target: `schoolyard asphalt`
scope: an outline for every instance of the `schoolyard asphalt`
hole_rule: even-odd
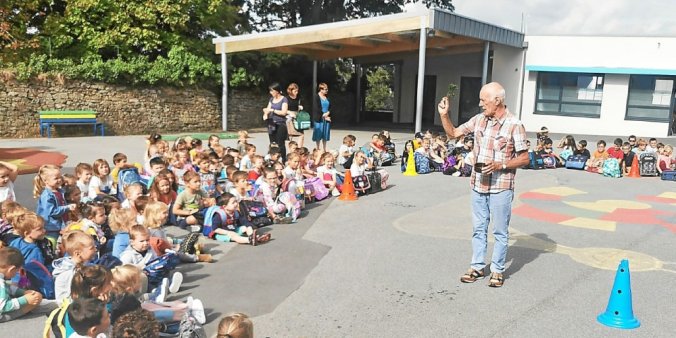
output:
[[[266,226],[274,240],[256,247],[207,241],[217,261],[211,264],[188,264],[178,267],[186,276],[183,288],[169,300],[185,299],[188,294],[203,300],[207,311],[207,334],[214,334],[220,317],[232,312],[243,312],[252,317],[257,337],[432,337],[458,336],[479,337],[667,337],[676,332],[675,320],[676,278],[676,183],[652,178],[606,178],[596,174],[564,169],[518,170],[505,284],[500,290],[487,287],[487,278],[471,285],[460,283],[459,276],[467,270],[471,256],[471,223],[468,179],[446,176],[439,173],[409,177],[402,176],[397,165],[385,168],[390,172],[389,189],[351,202],[332,199],[310,204],[297,224]],[[110,136],[45,139],[3,139],[1,147],[29,147],[68,154],[63,172],[71,172],[79,161],[91,163],[96,157],[111,160],[114,153],[124,152],[131,162],[141,161],[145,136]],[[634,316],[641,321],[640,329],[618,330],[599,324],[595,317],[606,310],[618,265],[621,258],[629,258]],[[46,317],[35,314],[0,326],[3,336],[40,337]],[[21,175],[15,184],[19,202],[32,209],[36,204],[31,195],[33,175]],[[374,131],[333,130],[329,148],[337,149],[344,135],[354,133],[359,144],[366,142]],[[267,148],[267,135],[257,132],[250,141],[263,153]],[[392,132],[398,152],[411,133]],[[221,140],[223,145],[234,145],[236,140]]]

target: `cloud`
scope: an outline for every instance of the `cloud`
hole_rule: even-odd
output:
[[[676,2],[659,0],[622,0],[600,1],[578,0],[494,0],[490,2],[471,0],[452,0],[457,13],[465,16],[519,31],[521,30],[523,16],[527,33],[531,35],[581,35],[624,36],[676,36]]]

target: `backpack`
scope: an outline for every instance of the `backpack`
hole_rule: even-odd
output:
[[[540,169],[544,168],[544,162],[542,157],[538,157],[535,152],[529,152],[529,164],[527,168],[530,169]]]
[[[24,268],[28,283],[26,288],[40,292],[45,299],[55,299],[55,293],[54,278],[47,268],[43,264],[36,260],[32,260],[24,265]]]
[[[212,236],[213,226],[213,215],[218,214],[224,223],[227,217],[227,216],[224,210],[219,206],[217,205],[215,206],[208,207],[205,213],[204,219],[204,223],[202,229],[202,234],[208,237]]]
[[[140,175],[136,167],[121,169],[118,173],[117,197],[120,202],[122,202],[127,198],[124,194],[124,189],[128,186],[134,183],[140,183],[144,188],[148,185],[143,183]]]
[[[586,156],[580,154],[569,156],[565,164],[565,168],[570,169],[583,170],[587,161],[589,158]]]
[[[154,259],[149,262],[143,270],[146,275],[147,275],[149,284],[152,285],[159,285],[164,277],[168,277],[170,271],[176,268],[180,261],[177,254],[173,253],[168,253]]]
[[[541,155],[542,161],[544,168],[551,169],[552,169],[556,168],[557,160],[555,156],[551,154],[543,154],[545,155]]]
[[[416,168],[416,172],[419,174],[426,174],[432,172],[432,170],[429,163],[429,159],[422,154],[418,152],[414,152],[414,156]]]
[[[200,233],[189,233],[183,240],[180,245],[178,251],[182,253],[191,254],[195,254],[197,250],[196,248],[196,244],[197,244],[200,237]]]
[[[644,153],[640,154],[639,161],[639,172],[640,176],[657,176],[657,157],[655,153],[649,152],[651,153]]]
[[[54,335],[55,338],[67,338],[74,331],[71,327],[67,326],[67,311],[69,306],[71,302],[68,298],[65,298],[60,306],[49,314],[48,318],[45,323],[45,326],[43,332],[43,337],[51,337],[50,333]]]
[[[295,129],[300,131],[310,129],[311,125],[311,117],[309,113],[304,111],[299,111],[296,116],[294,120],[294,125]]]
[[[197,321],[193,316],[188,313],[185,313],[179,325],[179,330],[176,337],[181,338],[205,338],[207,337],[206,333],[204,329]]]
[[[619,163],[619,160],[615,158],[609,158],[604,161],[602,167],[603,176],[617,178],[621,177],[621,171]]]
[[[313,196],[317,201],[325,199],[329,196],[329,192],[319,177],[314,177],[312,178],[306,179],[304,185],[304,189],[313,191]]]

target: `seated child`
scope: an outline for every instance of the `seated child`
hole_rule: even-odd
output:
[[[541,141],[543,146],[542,149],[536,154],[539,156],[544,158],[545,157],[552,157],[555,161],[555,166],[560,167],[564,165],[565,163],[562,158],[553,151],[553,141],[548,137]]]
[[[300,155],[297,153],[289,153],[287,157],[287,163],[286,167],[282,171],[284,177],[281,186],[282,191],[285,191],[295,195],[298,200],[304,199],[304,184],[303,182],[304,178],[302,172],[300,168]]]
[[[10,200],[6,200],[0,204],[0,225],[0,237],[1,243],[5,246],[9,246],[9,243],[15,239],[21,237],[16,232],[13,225],[16,223],[17,217],[21,216],[30,211],[18,203]]]
[[[63,240],[65,251],[68,255],[53,262],[54,269],[53,274],[55,281],[55,291],[57,303],[60,304],[66,298],[70,297],[71,293],[71,285],[74,269],[87,263],[96,258],[97,250],[94,240],[91,236],[81,231],[76,230],[68,232],[63,235]]]
[[[209,197],[216,197],[217,194],[219,194],[217,184],[217,174],[210,170],[211,165],[211,161],[207,153],[201,153],[197,155],[195,162],[199,169],[198,174],[200,178],[200,189]]]
[[[87,337],[96,338],[109,332],[110,324],[110,317],[105,303],[98,299],[94,298],[78,298],[71,303],[67,310],[69,322],[75,333],[70,335],[69,338],[74,338]]]
[[[308,148],[304,147],[299,148],[298,155],[299,153],[299,167],[301,171],[304,178],[309,178],[316,177],[316,171],[313,167],[313,163],[310,159],[310,153]]]
[[[42,296],[39,292],[30,290],[23,290],[14,285],[10,282],[17,274],[24,264],[24,259],[20,251],[15,248],[7,247],[2,247],[0,250],[0,276],[2,280],[0,287],[0,323],[7,322],[18,318],[28,313],[38,307],[42,300]]]
[[[112,255],[119,259],[123,251],[126,250],[129,244],[129,230],[136,222],[135,218],[131,210],[119,208],[111,209],[108,219],[108,224],[111,230],[114,234],[112,249]]]
[[[621,161],[622,157],[623,159],[623,155],[622,146],[623,142],[621,138],[615,138],[613,146],[609,147],[608,147],[607,151],[609,155],[609,157],[614,158],[615,158]]]
[[[184,182],[186,183],[185,190],[180,193],[179,194],[173,206],[173,214],[177,216],[177,223],[181,228],[185,228],[189,226],[196,226],[195,231],[199,225],[204,223],[204,208],[211,204],[208,200],[211,201],[205,192],[201,190],[201,182],[199,174],[195,172],[186,172],[183,178]]]
[[[260,182],[256,197],[257,200],[263,202],[268,211],[268,213],[273,222],[284,224],[293,222],[294,220],[293,215],[297,214],[293,212],[294,208],[300,208],[296,205],[297,201],[294,195],[280,191],[276,171],[274,167],[269,166],[264,168],[264,179]]]
[[[675,161],[672,157],[673,153],[673,147],[667,143],[663,148],[658,158],[658,164],[657,169],[660,174],[666,170],[674,170],[674,165]]]
[[[72,223],[65,229],[68,231],[79,230],[93,237],[95,240],[98,248],[104,246],[107,241],[105,234],[102,229],[103,224],[105,224],[107,220],[103,203],[97,202],[90,202],[80,206],[80,212],[83,217],[79,222]]]
[[[14,225],[14,231],[19,236],[11,241],[8,245],[19,250],[23,254],[25,264],[31,263],[34,261],[41,264],[51,271],[51,263],[55,257],[53,248],[50,242],[45,239],[45,228],[43,218],[32,212],[28,212],[17,217]]]
[[[143,174],[144,170],[143,166],[139,163],[128,164],[128,159],[126,154],[120,153],[116,153],[113,157],[113,164],[114,166],[110,172],[110,175],[113,181],[113,185],[117,188],[117,192],[125,187],[118,186],[119,176],[119,172],[125,169],[136,168],[139,174]]]
[[[282,161],[281,160],[281,149],[278,147],[270,147],[270,149],[268,153],[264,158],[265,161],[276,162]]]
[[[89,187],[88,195],[89,199],[93,200],[97,198],[98,196],[103,195],[114,194],[113,185],[114,187],[113,179],[110,174],[110,167],[108,163],[105,159],[96,159],[92,165],[93,171],[93,175],[90,180]]]
[[[162,226],[166,223],[168,216],[168,206],[162,202],[152,201],[146,205],[144,212],[144,221],[143,225],[148,228],[150,235],[150,245],[158,256],[165,254],[167,249],[177,252],[179,259],[183,262],[212,262],[212,256],[208,254],[201,254],[197,255],[179,251],[179,242],[169,238]]]
[[[166,169],[166,163],[162,157],[154,157],[149,160],[148,166],[150,171],[147,172],[148,175],[146,175],[147,183],[146,187],[149,189],[151,187],[155,177],[161,173]]]
[[[149,242],[150,238],[150,234],[147,228],[138,224],[131,227],[129,233],[130,242],[128,247],[120,256],[120,261],[124,264],[132,264],[143,270],[146,275],[151,274],[148,264],[158,257],[150,247]],[[162,280],[157,283],[151,279],[148,280],[148,287],[159,287],[163,289],[167,287],[169,292],[174,293],[178,291],[183,280],[183,275],[179,272],[170,273],[173,266],[169,264],[159,269]],[[169,284],[168,276],[171,276],[171,283]],[[176,255],[173,253],[169,253],[165,255]]]
[[[184,175],[188,172],[195,172],[195,168],[190,161],[189,155],[187,151],[179,151],[174,154],[175,157],[171,167],[170,168],[174,175],[178,179],[177,183],[178,187],[177,193],[181,193],[187,184],[184,180]]]
[[[346,170],[352,165],[350,159],[352,159],[354,152],[354,146],[356,141],[356,137],[352,135],[346,135],[343,139],[342,145],[340,147],[338,151],[339,153],[338,160],[338,164],[345,167],[347,165]],[[349,160],[350,164],[346,164]]]
[[[329,190],[333,196],[339,196],[341,191],[342,183],[342,178],[340,173],[336,170],[334,166],[335,160],[332,154],[327,152],[322,155],[321,161],[323,165],[317,168],[317,174],[324,184]]]
[[[245,149],[245,154],[240,161],[239,170],[246,171],[253,169],[253,157],[256,153],[256,146],[251,144],[246,144]]]
[[[70,224],[80,222],[82,219],[82,214],[80,209],[81,203],[81,191],[77,185],[68,185],[63,188],[63,193],[66,204],[73,204],[79,206],[73,210],[69,210],[65,216],[67,220],[65,224],[69,226]]]
[[[586,158],[591,158],[591,155],[588,149],[586,149],[587,143],[587,141],[585,140],[580,140],[578,143],[577,148],[574,152],[574,155],[580,155],[588,157]]]
[[[45,324],[44,337],[51,337],[50,333],[54,333],[58,337],[77,337],[69,316],[68,311],[72,303],[71,300],[82,299],[96,299],[100,301],[104,304],[108,303],[110,291],[112,287],[111,282],[111,274],[105,267],[98,265],[89,265],[75,268],[72,279],[70,297],[60,304],[59,308],[51,312]]]
[[[253,167],[252,169],[248,171],[248,180],[252,181],[256,181],[259,177],[263,175],[264,159],[262,156],[258,155],[254,155],[252,159]]]
[[[206,320],[203,303],[200,300],[189,297],[187,302],[176,301],[170,302],[164,301],[164,298],[141,302],[138,297],[143,279],[141,270],[137,267],[133,265],[122,265],[112,269],[112,280],[113,288],[111,298],[111,322],[115,323],[120,317],[126,313],[141,309],[149,311],[155,319],[162,323],[179,323],[187,312],[201,324],[205,324]],[[166,325],[162,325],[161,332],[166,332]]]
[[[14,190],[14,182],[18,175],[18,167],[13,164],[8,162],[0,161],[0,203],[6,200],[16,201],[16,196]]]
[[[189,151],[190,159],[192,163],[196,163],[196,161],[199,155],[204,153],[205,155],[205,150],[203,146],[203,143],[201,139],[196,138],[191,140],[190,144],[191,146]]]
[[[227,337],[232,338],[254,338],[254,332],[253,323],[246,314],[240,313],[234,313],[224,317],[219,323],[218,326],[217,338]]]
[[[599,140],[597,143],[597,149],[587,163],[586,170],[591,172],[598,173],[602,173],[602,169],[603,163],[609,156],[606,150],[606,144],[604,140]]]
[[[368,146],[368,150],[377,165],[387,166],[393,164],[394,156],[388,152],[385,146],[385,137],[379,134],[374,134],[371,141]]]
[[[217,199],[217,205],[210,207],[207,211],[205,218],[205,223],[203,229],[203,234],[208,237],[219,241],[226,242],[232,241],[241,244],[250,244],[254,246],[268,241],[272,236],[268,233],[260,235],[250,224],[246,216],[239,213],[239,206],[236,197],[229,193],[225,193]]]
[[[253,199],[250,194],[252,191],[252,186],[248,179],[248,174],[246,171],[238,170],[233,173],[232,178],[233,187],[228,191],[231,194],[236,197],[238,202],[242,200],[251,200]]]
[[[366,156],[362,150],[358,150],[354,155],[354,159],[352,165],[350,169],[350,172],[354,185],[356,192],[361,195],[366,194],[366,185],[368,184],[368,180],[366,177],[366,169],[371,167],[371,165],[367,163],[367,159]]]

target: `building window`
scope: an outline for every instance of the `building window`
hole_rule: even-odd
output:
[[[645,75],[631,75],[630,77],[626,118],[628,120],[637,120],[663,122],[669,122],[669,118],[671,109],[671,101],[674,91],[674,77],[665,77]]]
[[[601,104],[603,95],[603,88],[604,78],[603,74],[566,73],[554,72],[539,72],[537,82],[536,107],[535,114],[547,114],[567,116],[588,117],[596,118],[600,117]]]

